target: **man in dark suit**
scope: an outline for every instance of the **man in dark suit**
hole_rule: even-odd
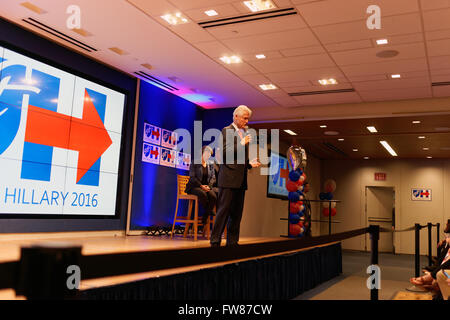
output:
[[[237,245],[239,240],[240,225],[244,203],[245,193],[247,186],[247,170],[253,168],[261,166],[257,158],[249,162],[249,144],[252,140],[251,135],[247,134],[247,124],[251,116],[252,112],[248,107],[241,105],[234,110],[233,117],[233,123],[222,130],[223,148],[223,157],[224,161],[220,164],[218,178],[218,184],[219,192],[217,206],[217,213],[210,240],[211,246],[219,247],[222,235],[226,224],[227,226],[227,246]]]

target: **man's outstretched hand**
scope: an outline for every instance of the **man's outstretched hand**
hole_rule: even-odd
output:
[[[252,168],[256,168],[261,166],[261,164],[258,159],[259,158],[256,158],[254,159],[249,162],[252,167]]]

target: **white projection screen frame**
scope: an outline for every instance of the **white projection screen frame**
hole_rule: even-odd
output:
[[[67,68],[53,66],[7,48],[0,46],[0,217],[4,216],[93,217],[114,217],[117,213],[117,199],[119,183],[119,167],[121,158],[122,136],[126,98],[125,93],[86,78],[67,71]]]

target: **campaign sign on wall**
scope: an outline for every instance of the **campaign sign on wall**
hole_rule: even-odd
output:
[[[162,135],[161,146],[164,147],[168,148],[173,149],[177,146],[177,134],[174,132],[164,129],[162,129]]]
[[[115,215],[123,116],[125,101],[124,94],[10,50],[0,46],[0,214]]]
[[[142,161],[148,163],[159,164],[160,160],[161,151],[161,147],[154,145],[146,143],[143,143],[143,148]]]
[[[174,150],[163,148],[161,148],[161,152],[160,165],[170,167],[176,167],[176,164],[177,152]]]
[[[157,145],[161,145],[161,128],[152,125],[148,123],[144,123],[144,130],[143,141]]]
[[[415,201],[432,201],[432,196],[431,198],[432,192],[432,190],[430,189],[412,189],[412,200]]]
[[[178,169],[189,170],[190,168],[191,160],[191,156],[192,155],[181,152],[178,152],[177,157],[177,163],[176,168]]]

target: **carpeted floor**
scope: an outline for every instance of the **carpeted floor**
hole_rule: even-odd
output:
[[[343,273],[339,276],[295,298],[295,300],[370,300],[370,292],[366,284],[369,275],[365,272],[370,263],[370,253],[366,252],[349,251],[343,250],[342,256],[343,260]],[[383,253],[379,255],[379,264],[381,271],[381,289],[378,294],[380,300],[391,300],[395,297],[399,297],[398,293],[405,290],[411,286],[409,279],[414,276],[414,255],[403,255],[385,254]],[[428,264],[427,257],[421,256],[421,267]]]

